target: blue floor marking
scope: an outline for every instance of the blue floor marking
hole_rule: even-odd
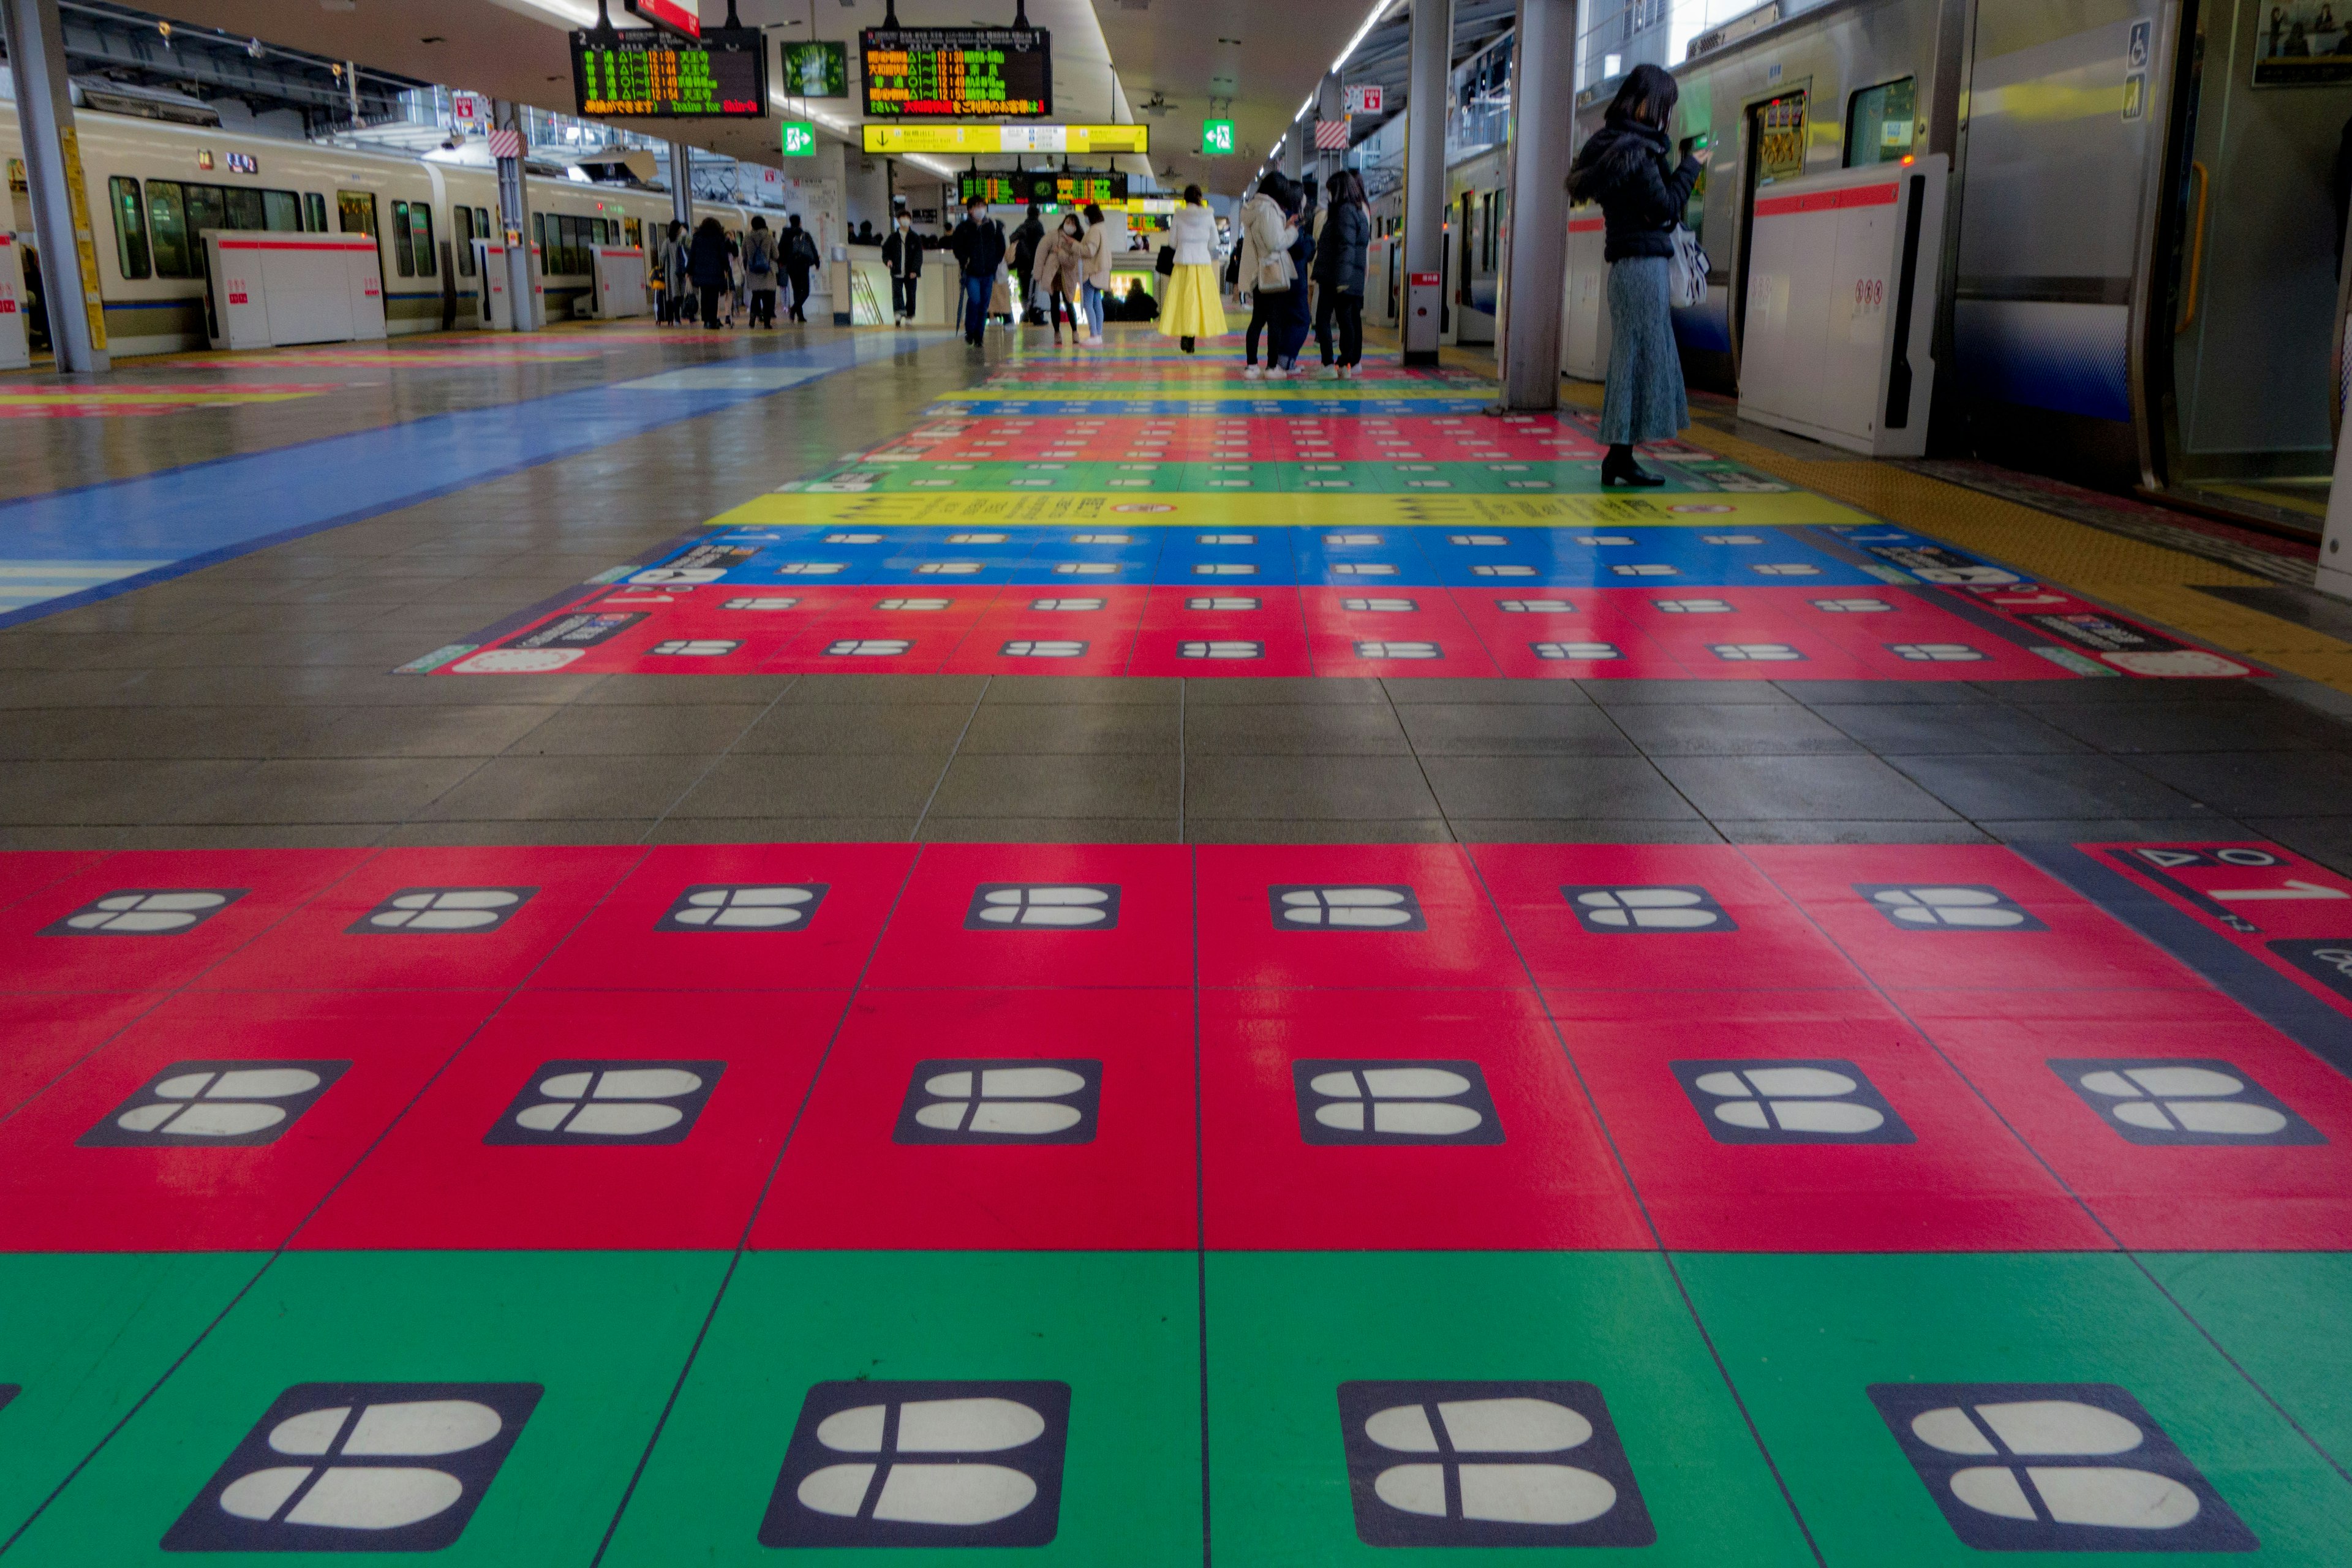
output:
[[[167,563],[84,590],[0,613],[3,628],[117,595],[285,542],[419,503],[564,457],[792,388],[772,386],[663,391],[629,390],[616,384],[419,419],[259,452],[227,456],[142,476],[0,502],[0,557],[18,562],[162,561]],[[859,336],[814,348],[771,351],[713,363],[709,369],[812,369],[819,376],[902,353],[906,338]]]
[[[2053,841],[2018,841],[2010,847],[2172,955],[2237,1002],[2343,1073],[2352,1077],[2352,1020],[2140,885],[2072,844]]]

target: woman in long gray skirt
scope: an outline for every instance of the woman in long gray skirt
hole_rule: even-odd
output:
[[[1580,149],[1567,185],[1573,199],[1599,203],[1604,214],[1609,307],[1613,336],[1600,431],[1608,449],[1601,469],[1602,485],[1657,486],[1664,479],[1640,468],[1633,457],[1634,443],[1675,437],[1688,422],[1685,391],[1671,316],[1670,271],[1674,254],[1673,231],[1682,216],[1707,153],[1686,154],[1673,166],[1667,129],[1679,89],[1669,71],[1643,63],[1632,70],[1607,111],[1604,125]]]

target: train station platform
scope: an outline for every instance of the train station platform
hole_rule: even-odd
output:
[[[2195,517],[1969,464],[1869,462],[1741,424],[1724,404],[1644,455],[1666,486],[1602,490],[1591,407],[1502,416],[1475,363],[1276,383],[1116,323],[1100,352],[910,331],[676,331],[628,325],[128,364],[105,385],[0,377],[0,1555],[37,1564],[136,1563],[183,1552],[436,1551],[448,1563],[673,1564],[878,1547],[908,1562],[1325,1564],[1534,1548],[1528,1561],[1858,1567],[2143,1551],[2334,1568],[2352,1553],[2352,612],[2311,591],[2312,551]]]

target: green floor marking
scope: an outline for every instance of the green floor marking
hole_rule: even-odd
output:
[[[1072,1397],[1057,1529],[1050,1544],[1029,1548],[794,1549],[790,1561],[972,1565],[990,1562],[1196,1568],[1202,1558],[1196,1256],[1186,1253],[777,1252],[750,1254],[738,1270],[605,1560],[608,1568],[777,1563],[779,1555],[756,1539],[811,1385],[838,1380],[1048,1381],[1068,1384]]]
[[[14,1530],[134,1405],[263,1265],[262,1254],[217,1253],[167,1255],[17,1255],[0,1258],[0,1382],[19,1389],[0,1411],[0,1444],[10,1458],[0,1470],[0,1534]]]
[[[1660,1258],[1646,1253],[1213,1253],[1207,1260],[1213,1545],[1216,1562],[1248,1565],[1398,1563],[1394,1552],[1360,1540],[1349,1479],[1337,1390],[1359,1380],[1591,1383],[1601,1390],[1657,1534],[1650,1547],[1521,1548],[1499,1560],[1507,1563],[1689,1564],[1693,1568],[1795,1568],[1812,1560]],[[1435,1567],[1498,1561],[1493,1547],[1418,1547],[1402,1561]],[[1545,1457],[1573,1466],[1575,1449]]]
[[[11,1559],[81,1567],[168,1560],[157,1544],[282,1393],[301,1383],[539,1383],[545,1392],[457,1541],[432,1560],[449,1564],[586,1563],[607,1527],[719,1286],[728,1257],[724,1253],[296,1253],[279,1259],[212,1334],[25,1535]],[[283,1564],[276,1551],[205,1553],[212,1563]]]
[[[2352,1253],[2161,1253],[2142,1255],[2141,1261],[2175,1298],[2340,1466],[2352,1468]]]
[[[2134,1395],[2262,1542],[2254,1552],[2163,1552],[2167,1563],[2340,1565],[2352,1562],[2352,1489],[2291,1429],[2127,1259],[2109,1254],[1836,1256],[1687,1254],[1676,1259],[1696,1307],[1831,1567],[1983,1563],[1985,1553],[1959,1541],[1865,1392],[1872,1384],[2107,1384]],[[2120,1552],[2002,1552],[2002,1563],[2074,1568],[2088,1561],[2126,1561]]]

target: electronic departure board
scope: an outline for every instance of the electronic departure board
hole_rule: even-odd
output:
[[[1052,112],[1050,33],[1042,29],[971,27],[967,28],[873,28],[860,32],[866,115],[877,119],[1040,116]]]
[[[968,202],[976,195],[992,205],[1024,205],[1031,203],[1061,206],[1128,201],[1128,175],[1122,173],[1023,171],[1019,172],[963,172],[959,174],[959,201]]]
[[[682,119],[763,117],[767,111],[766,49],[757,29],[709,31],[698,44],[644,30],[573,32],[572,39],[577,111],[583,116],[634,116]]]

